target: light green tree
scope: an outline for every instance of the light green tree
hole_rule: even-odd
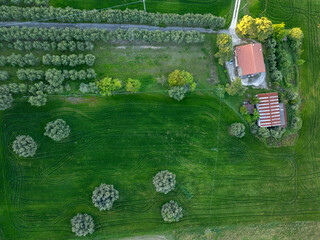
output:
[[[237,77],[230,83],[232,84],[227,84],[225,89],[228,94],[232,96],[236,95],[236,94],[240,95],[240,96],[244,94],[246,90],[244,86],[243,86],[240,78],[238,77]]]
[[[74,231],[75,235],[79,237],[89,235],[87,234],[92,234],[94,231],[95,226],[93,218],[89,215],[85,213],[83,214],[79,213],[71,219],[72,231],[73,233]]]
[[[178,101],[180,101],[184,99],[185,95],[187,92],[187,90],[185,86],[174,86],[176,87],[172,87],[168,92],[170,97]]]
[[[219,64],[222,65],[226,62],[231,60],[233,56],[233,48],[232,37],[229,35],[225,33],[221,34],[219,34],[217,38],[217,43],[219,50],[215,55],[216,58],[218,58]]]
[[[107,96],[105,95],[111,96],[114,90],[115,91],[121,89],[122,85],[120,80],[118,79],[113,79],[110,77],[106,77],[96,82],[96,84],[99,90],[99,93],[103,96]]]
[[[48,123],[47,124],[45,127],[45,131],[44,135],[49,137],[55,141],[59,141],[69,136],[70,132],[70,128],[63,119],[57,119],[54,121],[52,121]]]
[[[245,126],[241,123],[232,123],[230,127],[230,131],[231,135],[236,136],[234,137],[240,138],[244,137],[245,133]]]
[[[117,190],[116,189],[115,190],[113,185],[108,185],[103,183],[98,187],[96,187],[92,194],[92,201],[96,207],[98,207],[100,211],[105,210],[109,210],[112,208],[114,201],[115,201],[119,198],[119,194]]]
[[[125,87],[126,89],[126,91],[130,92],[135,93],[139,91],[141,86],[141,82],[139,80],[135,79],[133,79],[129,78],[127,82]]]
[[[186,71],[182,70],[176,70],[169,74],[168,79],[168,83],[170,88],[172,87],[179,86],[183,86],[187,87],[188,91],[194,91],[195,87],[196,89],[196,84],[195,82],[192,74]]]
[[[27,135],[21,135],[17,136],[12,145],[13,151],[21,157],[31,157],[35,155],[37,149],[37,145],[36,143],[31,136]]]

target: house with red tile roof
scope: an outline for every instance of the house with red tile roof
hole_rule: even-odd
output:
[[[259,113],[260,117],[258,121],[258,126],[261,127],[274,127],[278,126],[285,127],[287,126],[287,120],[285,104],[283,103],[279,103],[279,99],[278,94],[277,92],[271,92],[273,93],[268,93],[258,94],[257,97],[259,99],[259,103],[255,105]]]
[[[239,76],[254,75],[267,71],[265,69],[265,63],[264,63],[262,47],[261,43],[255,43],[236,47],[234,52],[235,56],[235,65]]]

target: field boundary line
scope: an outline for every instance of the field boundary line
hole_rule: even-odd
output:
[[[216,167],[219,155],[219,149],[220,129],[221,111],[221,103],[222,98],[220,97],[219,107],[218,122],[217,139],[216,150],[217,154],[216,155],[214,167],[212,180],[211,191],[211,196],[210,203],[209,214],[208,227],[210,226],[211,222],[211,215],[213,199],[213,195],[214,191],[215,183]]]

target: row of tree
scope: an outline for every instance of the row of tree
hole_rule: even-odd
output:
[[[30,5],[37,6],[48,6],[49,4],[49,0],[0,0],[0,4],[3,5],[23,5],[32,6]]]
[[[17,54],[12,53],[11,55],[7,56],[0,56],[0,66],[2,66],[9,65],[14,67],[18,66],[20,67],[29,66],[37,66],[35,65],[39,64],[40,60],[39,58],[35,56],[31,53],[25,55]]]
[[[18,40],[12,43],[8,43],[8,48],[20,51],[40,50],[41,51],[68,51],[72,52],[79,51],[92,51],[94,47],[93,43],[88,41],[82,42],[84,41],[66,41],[64,40],[60,42],[37,41],[22,41]]]
[[[4,81],[9,80],[9,73],[6,71],[0,71],[0,81]]]
[[[118,29],[113,31],[109,31],[102,29],[88,29],[66,28],[53,28],[13,27],[9,27],[7,28],[0,28],[0,41],[13,42],[18,40],[23,41],[51,41],[55,42],[70,41],[103,41],[107,42],[130,41],[137,41],[155,43],[165,43],[169,42],[180,43],[198,43],[204,41],[204,35],[197,31],[159,31],[161,30],[150,31],[142,29]]]
[[[93,65],[94,63],[96,58],[94,55],[90,54],[85,54],[87,55],[81,54],[77,54],[79,55],[74,54],[68,55],[55,55],[47,54],[42,57],[42,62],[44,65],[55,66],[65,66],[74,67],[80,65],[94,66]]]
[[[6,6],[0,6],[0,21],[33,21],[43,19],[52,19],[59,22],[70,22],[74,23],[79,22],[108,23],[129,23],[133,24],[162,25],[186,26],[193,27],[198,27],[223,28],[225,25],[225,18],[215,16],[211,14],[198,14],[188,13],[183,15],[168,13],[156,13],[141,11],[143,10],[129,9],[124,10],[112,9],[99,11],[93,10],[86,10],[74,9],[69,7],[65,8],[43,7],[28,7]]]

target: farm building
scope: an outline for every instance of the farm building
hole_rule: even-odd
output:
[[[257,97],[260,101],[256,106],[259,113],[260,117],[258,121],[258,126],[261,127],[273,127],[277,126],[286,127],[287,125],[287,120],[286,111],[284,103],[279,103],[279,99],[278,94],[277,92],[274,92],[270,93],[258,94]]]
[[[257,43],[253,44],[249,44],[241,46],[237,46],[234,51],[235,57],[235,65],[239,76],[254,75],[261,73],[266,71],[263,56],[262,47],[261,43]]]

